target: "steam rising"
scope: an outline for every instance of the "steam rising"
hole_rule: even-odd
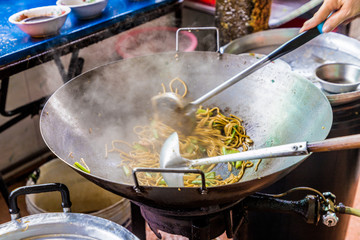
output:
[[[109,159],[105,159],[105,143],[111,148],[111,141],[115,139],[123,140],[130,142],[137,140],[132,128],[137,125],[148,125],[153,117],[151,102],[151,98],[162,91],[161,83],[167,85],[174,77],[179,77],[190,86],[188,95],[189,99],[193,99],[197,96],[216,86],[217,77],[208,73],[208,66],[200,63],[203,61],[208,62],[215,62],[219,61],[215,53],[210,55],[187,53],[196,56],[192,61],[183,59],[183,53],[174,53],[170,53],[129,59],[121,61],[98,68],[79,76],[58,90],[50,100],[44,111],[49,112],[48,118],[53,118],[53,121],[60,125],[59,128],[52,128],[50,133],[46,133],[50,139],[56,136],[65,136],[53,142],[45,138],[49,145],[55,144],[55,151],[63,160],[68,160],[71,164],[82,156],[90,167],[93,173],[107,178],[120,180],[122,172],[116,166],[121,162],[117,153],[107,155]],[[73,152],[74,159],[68,159],[69,152]]]
[[[177,28],[163,27],[150,27],[148,28],[140,28],[132,30],[127,33],[121,35],[116,43],[116,49],[119,54],[120,55],[125,58],[140,56],[163,52],[168,52],[176,50],[176,32]],[[182,51],[191,51],[195,50],[196,45],[194,41],[195,36],[191,33],[185,32],[180,32],[179,37],[179,49]]]
[[[204,52],[184,53],[177,53],[173,52],[128,59],[99,67],[76,78],[58,90],[49,101],[43,111],[49,113],[42,116],[42,130],[45,141],[59,157],[71,164],[83,157],[93,174],[114,181],[131,183],[122,170],[117,167],[120,162],[118,154],[114,153],[105,158],[105,143],[110,148],[111,140],[118,139],[130,142],[135,141],[136,137],[133,131],[133,126],[149,124],[152,118],[151,98],[162,91],[161,83],[167,85],[173,78],[178,77],[187,83],[189,89],[187,97],[191,100],[196,99],[237,73],[247,65],[256,60],[255,56],[245,56],[225,55],[220,57],[215,53]],[[243,118],[247,126],[249,135],[257,143],[263,144],[273,136],[285,136],[277,144],[303,139],[313,140],[304,135],[314,132],[327,122],[328,114],[317,114],[317,117],[324,116],[324,120],[319,121],[320,126],[312,122],[310,123],[303,119],[304,115],[317,109],[321,110],[324,96],[315,93],[319,90],[312,86],[305,85],[306,89],[292,88],[307,80],[299,81],[290,75],[288,66],[272,64],[238,83],[207,102],[205,106],[217,106],[229,113],[236,114]],[[249,172],[245,175],[245,179],[257,177],[265,173]],[[286,167],[293,162],[274,161],[274,166]],[[308,106],[310,96],[315,101],[316,105]],[[69,152],[73,153],[74,159],[68,158]],[[299,134],[297,129],[307,129]],[[303,104],[296,104],[304,98]],[[266,171],[272,171],[270,166]],[[277,117],[281,112],[282,118]],[[294,128],[293,123],[299,124]],[[279,130],[283,131],[278,135]]]

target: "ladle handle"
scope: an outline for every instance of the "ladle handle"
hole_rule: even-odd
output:
[[[321,141],[310,143],[307,144],[307,147],[310,152],[323,152],[339,150],[346,150],[351,149],[360,148],[360,134],[355,134],[357,135],[352,135],[348,136],[333,138]]]
[[[258,61],[239,73],[218,86],[204,95],[190,103],[192,105],[198,105],[204,102],[223,91],[234,84],[243,79],[264,66],[270,62],[275,60],[280,57],[296,49],[314,38],[322,33],[322,24],[318,25],[318,26],[298,35],[282,45],[268,55],[263,57]]]
[[[287,42],[283,44],[275,50],[270,53],[267,57],[268,57],[270,61],[273,61],[290,52],[305,44],[306,43],[316,37],[322,33],[322,28],[323,24],[319,24],[318,26],[311,29],[298,35]]]

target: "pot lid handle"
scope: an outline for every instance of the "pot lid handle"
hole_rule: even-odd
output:
[[[40,193],[58,191],[61,193],[62,201],[62,207],[64,212],[71,212],[70,208],[72,204],[70,200],[70,196],[68,188],[64,184],[60,183],[48,183],[44,184],[41,184],[29,186],[26,186],[20,187],[12,191],[9,196],[9,212],[11,216],[11,220],[15,220],[19,218],[20,218],[20,210],[18,207],[17,201],[17,197],[21,195]]]

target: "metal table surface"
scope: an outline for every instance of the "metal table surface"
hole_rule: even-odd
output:
[[[0,70],[1,76],[8,75],[5,70],[9,68],[9,65],[18,63],[21,60],[31,60],[31,57],[50,50],[54,48],[68,44],[75,41],[78,45],[85,38],[95,33],[109,28],[113,30],[113,35],[119,32],[148,21],[169,12],[168,8],[182,2],[181,0],[145,0],[141,1],[119,0],[110,0],[106,8],[101,16],[97,18],[89,20],[77,20],[74,15],[70,13],[64,25],[60,30],[58,35],[48,38],[33,38],[28,35],[12,24],[7,20],[11,15],[22,10],[43,6],[52,5],[56,5],[56,0],[40,0],[32,1],[20,0],[16,1],[6,0],[1,0],[0,5],[2,12],[0,16]],[[93,42],[88,42],[87,45],[91,44]]]

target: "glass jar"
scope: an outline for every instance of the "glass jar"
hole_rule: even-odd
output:
[[[221,46],[244,35],[255,32],[263,30],[268,29],[268,24],[270,16],[271,6],[272,0],[217,0],[216,2],[215,21],[216,27],[219,27]]]

